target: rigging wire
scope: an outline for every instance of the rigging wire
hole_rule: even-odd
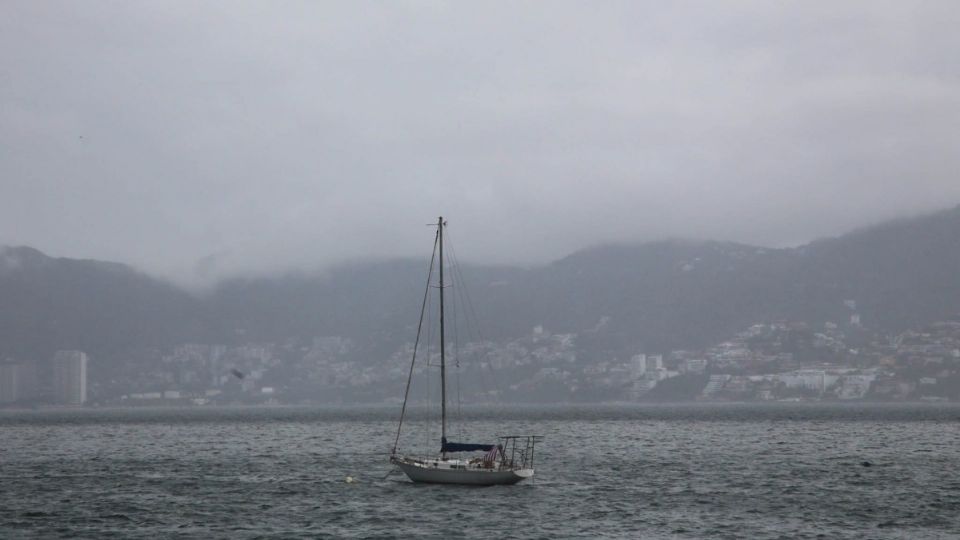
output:
[[[463,278],[459,263],[456,257],[455,249],[452,242],[448,241],[448,251],[452,260],[451,265],[454,269],[453,271],[454,277],[461,285],[453,296],[459,299],[460,304],[464,306],[469,305],[464,296],[464,292],[466,289],[465,281]],[[465,318],[467,337],[468,342],[473,337],[470,332],[470,326],[469,314],[464,307],[462,310]],[[481,377],[483,376],[481,370]]]
[[[460,375],[461,363],[460,325],[458,315],[461,311],[468,344],[471,338],[471,325],[476,335],[479,354],[484,354],[488,347],[480,329],[479,319],[464,278],[460,263],[447,230],[447,252],[440,264],[446,262],[452,270],[449,283],[445,285],[454,290],[450,296],[453,330],[453,355],[456,372],[457,407],[456,412],[458,437],[463,440],[462,392]],[[425,349],[426,358],[420,361],[428,373],[431,367],[439,367],[432,360],[434,355],[442,356],[447,351],[436,352],[440,345],[434,343],[434,311],[440,308],[432,306],[433,288],[440,288],[432,282],[442,230],[438,227],[430,262],[420,317],[417,328],[400,420],[394,445],[393,452],[397,449],[410,393],[412,376],[414,371],[418,352],[421,348]],[[433,410],[435,377],[427,377],[427,401],[429,410]],[[496,384],[496,375],[488,362],[481,362],[481,369],[477,370],[485,388],[489,389],[483,367],[490,371]],[[435,438],[435,427],[422,430],[426,438],[425,445],[428,449]],[[429,421],[429,415],[425,423],[429,426],[435,426],[435,422]],[[425,339],[423,339],[425,321],[426,325]],[[442,387],[439,395],[444,395]]]
[[[462,282],[458,283],[457,277],[457,270],[454,265],[451,255],[446,256],[448,263],[448,267],[453,268],[453,272],[450,282],[450,287],[455,292],[451,296],[452,318],[454,337],[453,348],[454,346],[455,371],[455,375],[457,399],[456,417],[458,440],[464,440],[463,433],[462,408],[461,376],[460,353],[459,326],[458,321],[457,296],[462,285]]]
[[[426,354],[423,363],[425,373],[427,373],[427,402],[429,411],[434,411],[434,399],[436,382],[430,374],[430,368],[436,366],[431,362],[435,350],[433,324],[433,318],[434,306],[433,297],[435,285],[430,284],[429,289],[430,289],[428,302],[427,315],[427,327]],[[433,418],[429,413],[426,424],[428,429],[422,430],[424,438],[424,448],[429,448],[431,443],[434,439],[435,434]]]
[[[472,315],[472,324],[475,331],[482,350],[486,350],[486,342],[480,329],[480,324],[475,307],[466,284],[456,252],[456,250],[448,231],[447,236],[447,241],[448,251],[454,262],[453,266],[455,275],[461,284],[458,293],[462,295],[462,303],[466,306],[464,311],[468,324],[468,330],[471,317]],[[482,368],[477,370],[480,376],[482,385],[489,391],[490,385],[485,376],[483,367],[485,366],[490,375],[493,380],[493,389],[498,391],[501,387],[498,378],[492,367],[489,362],[480,362]]]
[[[406,385],[400,419],[398,424],[397,433],[392,453],[395,454],[398,445],[407,404],[417,351],[419,344],[424,316],[427,307],[430,288],[430,282],[432,275],[436,252],[440,234],[438,229],[428,271],[427,282],[422,303],[420,318],[418,325],[417,333],[413,349],[407,384]]]

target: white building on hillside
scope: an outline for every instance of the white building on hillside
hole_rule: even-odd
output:
[[[87,370],[88,356],[80,351],[58,351],[53,357],[53,398],[56,403],[67,405],[81,405],[87,401]]]

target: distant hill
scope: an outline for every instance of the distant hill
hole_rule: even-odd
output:
[[[773,249],[721,242],[665,241],[633,245],[610,245],[581,250],[553,263],[530,269],[503,267],[470,267],[462,268],[486,338],[516,338],[540,323],[553,332],[575,332],[584,357],[704,346],[756,322],[783,319],[814,322],[847,320],[853,312],[843,301],[855,299],[864,326],[891,331],[960,316],[960,207],[926,216],[895,221],[792,249]],[[77,348],[119,359],[128,348],[166,346],[186,342],[224,343],[331,335],[349,336],[363,346],[370,360],[412,337],[424,283],[425,261],[398,260],[349,264],[321,273],[224,282],[206,296],[197,297],[117,263],[50,258],[30,247],[0,249],[0,355],[44,359],[58,348]]]
[[[28,247],[0,248],[0,354],[28,360],[47,359],[57,349],[74,348],[98,354],[114,353],[145,344],[165,344],[203,337],[209,327],[205,305],[181,290],[120,264],[88,260],[52,258]]]
[[[866,325],[890,330],[918,326],[932,321],[960,317],[960,206],[947,211],[912,219],[897,220],[832,239],[816,241],[795,251],[801,254],[800,273],[809,292],[806,308],[808,314],[822,316],[832,312],[824,308],[838,297],[857,299]]]
[[[534,272],[529,285],[537,292],[528,304],[540,308],[544,324],[557,329],[586,329],[602,316],[612,317],[602,334],[607,347],[658,350],[705,345],[722,339],[754,322],[784,319],[812,322],[847,321],[853,312],[843,300],[854,300],[864,325],[881,330],[893,331],[960,316],[960,207],[930,215],[895,221],[792,249],[768,249],[729,243],[669,241],[629,246],[610,246],[584,250]]]

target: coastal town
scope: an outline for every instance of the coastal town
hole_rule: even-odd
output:
[[[830,321],[819,325],[785,321],[757,323],[723,341],[700,350],[638,351],[633,354],[603,358],[583,351],[578,333],[553,333],[539,325],[520,338],[506,342],[476,341],[449,346],[448,359],[454,369],[457,398],[465,403],[517,402],[793,401],[955,401],[960,399],[960,321],[946,321],[892,335],[881,335],[863,330],[856,314],[842,325]],[[291,339],[281,343],[251,343],[235,346],[216,344],[184,344],[168,350],[140,350],[124,370],[97,370],[97,358],[80,351],[57,351],[47,372],[9,358],[0,365],[0,405],[129,406],[257,404],[388,403],[400,401],[414,347],[408,342],[372,362],[370,348],[344,337],[324,336],[305,341]],[[412,400],[425,402],[437,399],[438,351],[421,349],[413,370]]]

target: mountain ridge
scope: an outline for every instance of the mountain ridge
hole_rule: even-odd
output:
[[[652,242],[604,244],[576,251],[551,263],[534,267],[467,265],[462,268],[487,338],[508,340],[541,324],[556,332],[576,333],[587,356],[622,356],[638,350],[654,351],[707,345],[748,325],[761,320],[842,321],[854,312],[842,301],[854,300],[864,325],[879,330],[900,329],[955,316],[960,312],[960,287],[953,276],[960,275],[960,206],[927,215],[895,220],[791,248],[770,248],[722,241],[671,239]],[[0,297],[6,307],[0,314],[0,355],[41,361],[60,348],[78,348],[97,356],[120,358],[125,350],[141,347],[164,348],[187,342],[278,341],[292,337],[339,335],[370,343],[371,354],[409,340],[422,293],[426,261],[412,258],[346,263],[322,272],[296,272],[277,277],[237,278],[223,281],[206,294],[195,294],[120,263],[49,257],[28,246],[0,248]]]

